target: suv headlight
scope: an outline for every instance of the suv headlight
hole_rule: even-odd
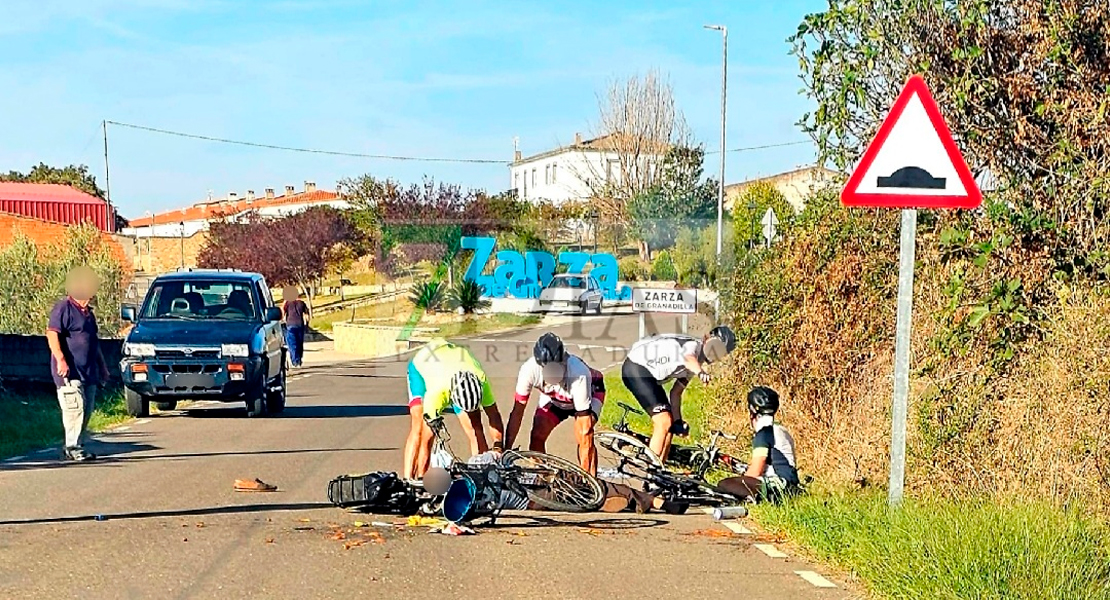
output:
[[[247,344],[221,344],[221,355],[224,357],[249,357],[249,348]]]
[[[155,356],[155,348],[154,344],[144,343],[125,343],[123,348],[125,356],[140,357],[151,357]]]

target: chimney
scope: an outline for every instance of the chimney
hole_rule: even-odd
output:
[[[274,197],[274,188],[265,188],[265,197],[268,199],[273,199]]]
[[[575,136],[575,145],[578,146],[582,144],[582,140],[581,133],[576,131]]]
[[[307,193],[316,191],[316,186],[315,182],[306,180],[304,183],[304,192]]]
[[[246,195],[246,201],[248,204],[253,202],[254,198],[255,200],[255,195],[253,190],[247,190]]]
[[[515,161],[519,162],[522,158],[522,154],[520,150],[518,149],[514,151],[514,161]]]
[[[290,196],[294,195],[294,186],[290,185],[286,185],[285,188],[285,194],[286,196]]]
[[[238,198],[237,193],[235,192],[229,192],[227,198],[227,202],[235,202]]]

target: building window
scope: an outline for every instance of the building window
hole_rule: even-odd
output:
[[[552,164],[551,167],[551,183],[555,183],[556,182],[557,172],[557,164]]]
[[[513,187],[514,189],[519,191],[520,187],[520,174],[521,173],[517,172],[514,174],[514,178]]]
[[[545,185],[549,185],[551,183],[550,179],[551,169],[550,165],[546,165],[545,168],[545,172],[544,181]]]
[[[536,185],[537,177],[537,169],[533,168],[531,173],[532,177],[531,183],[533,187],[533,189]]]
[[[609,159],[606,164],[606,182],[611,183],[617,170],[619,169],[618,160],[614,159]]]

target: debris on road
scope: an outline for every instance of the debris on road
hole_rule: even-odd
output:
[[[437,533],[454,536],[469,535],[474,535],[477,533],[471,528],[453,523],[448,523],[444,526],[430,529],[429,533]]]
[[[406,524],[411,527],[426,527],[441,528],[449,524],[446,520],[428,517],[418,516],[410,516]]]
[[[730,530],[710,529],[700,529],[684,535],[693,536],[701,536],[715,538],[730,538],[735,536]]]
[[[259,479],[255,478],[256,479],[236,479],[233,487],[235,491],[254,492],[273,492],[278,490],[277,486],[263,482]]]

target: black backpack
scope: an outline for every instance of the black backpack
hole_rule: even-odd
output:
[[[410,515],[415,514],[420,506],[416,493],[393,472],[374,472],[368,474],[340,476],[330,481],[328,488],[328,499],[337,507],[381,514],[393,514]]]

